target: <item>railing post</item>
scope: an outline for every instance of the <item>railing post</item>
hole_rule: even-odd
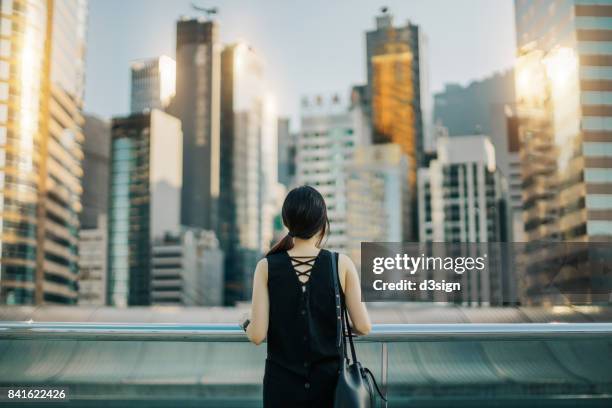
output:
[[[388,382],[388,346],[386,342],[381,342],[381,381],[382,391],[386,399],[388,399],[388,394],[387,390]],[[387,402],[383,402],[383,408],[387,408]]]

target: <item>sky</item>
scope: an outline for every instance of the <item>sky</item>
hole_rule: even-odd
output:
[[[216,19],[219,24],[221,43],[227,44],[241,40],[250,44],[264,60],[267,86],[276,98],[278,114],[291,117],[294,130],[299,116],[299,103],[302,96],[337,92],[348,95],[351,85],[365,83],[365,32],[375,27],[374,18],[384,4],[394,16],[394,24],[403,24],[408,20],[419,25],[428,38],[428,68],[431,93],[440,92],[447,83],[466,84],[512,67],[515,53],[514,9],[512,0],[386,0],[380,3],[370,0],[194,0],[199,6],[218,7],[219,13]],[[198,16],[186,0],[89,0],[89,11],[85,103],[85,111],[106,118],[129,113],[130,61],[166,54],[174,58],[176,22],[180,16]]]

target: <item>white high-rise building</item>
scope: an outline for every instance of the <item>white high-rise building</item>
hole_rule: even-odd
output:
[[[428,168],[418,169],[419,232],[422,242],[451,243],[478,243],[493,244],[491,248],[487,247],[488,263],[484,271],[472,271],[456,276],[447,276],[444,271],[435,271],[433,277],[438,280],[456,279],[461,282],[462,291],[450,294],[441,292],[427,294],[428,300],[460,302],[470,304],[501,304],[514,301],[516,285],[513,267],[503,251],[497,251],[496,243],[507,242],[510,238],[509,228],[510,222],[507,184],[496,165],[494,148],[489,138],[483,135],[443,136],[437,140],[437,158],[431,161]],[[437,256],[445,255],[462,256],[477,250],[475,246],[446,245],[432,247]]]
[[[309,185],[317,189],[323,196],[327,205],[330,224],[330,232],[325,247],[338,251],[346,251],[348,242],[347,233],[347,210],[346,177],[347,166],[351,162],[357,141],[357,133],[355,129],[354,115],[349,109],[348,103],[337,94],[329,96],[304,97],[302,101],[301,120],[301,130],[298,136],[296,155],[296,179],[298,185]]]
[[[159,57],[131,62],[131,113],[139,113],[147,110],[156,109],[164,110],[168,106],[175,94],[176,82],[176,64],[175,60],[165,55]]]
[[[409,165],[407,156],[403,153],[400,145],[390,143],[360,146],[355,149],[354,158],[347,168],[347,207],[348,243],[347,252],[355,264],[359,266],[361,257],[361,242],[405,242],[411,230],[410,198],[408,186],[408,175]]]
[[[508,193],[506,181],[496,167],[495,150],[489,138],[483,135],[443,137],[438,139],[437,159],[431,161],[428,168],[419,169],[418,185],[419,219],[419,232],[423,241],[438,242],[501,242],[507,240]]]

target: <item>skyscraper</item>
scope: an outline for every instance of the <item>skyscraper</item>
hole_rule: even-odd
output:
[[[94,116],[85,115],[85,122],[83,126],[84,141],[83,146],[83,178],[82,211],[80,215],[79,250],[78,304],[106,305],[106,295],[108,232],[107,222],[109,191],[109,181],[110,129],[110,123]]]
[[[608,241],[612,239],[612,166],[610,150],[612,143],[612,112],[609,108],[608,88],[611,53],[607,46],[612,30],[606,15],[612,11],[612,2],[563,0],[538,2],[516,1],[517,45],[519,49],[516,79],[518,102],[519,127],[523,142],[522,154],[524,167],[526,232],[529,240],[551,240]],[[552,14],[556,24],[546,24],[546,30],[540,30],[541,22]],[[556,30],[563,25],[563,31]]]
[[[272,208],[276,198],[274,190],[277,181],[276,118],[265,89],[263,61],[252,48],[243,43],[226,46],[222,53],[221,146],[221,179],[219,239],[226,256],[226,302],[230,303],[249,297],[254,268],[263,251],[269,247],[272,238],[273,216]]]
[[[487,243],[488,265],[484,270],[450,277],[461,282],[462,291],[452,294],[440,292],[426,294],[429,300],[440,301],[452,301],[473,304],[502,304],[516,301],[516,280],[505,249],[495,244],[510,240],[507,184],[496,165],[494,148],[489,138],[482,135],[442,137],[437,140],[437,158],[429,163],[429,167],[419,169],[419,217],[420,237],[423,242],[454,243]],[[454,256],[465,256],[467,252],[476,250],[474,246],[432,246],[432,250],[439,255],[441,251]],[[449,280],[449,276],[442,271],[433,271],[432,278]]]
[[[346,221],[348,226],[347,231],[348,239],[347,252],[360,269],[361,242],[404,242],[411,232],[410,198],[407,180],[408,174],[408,162],[399,145],[389,143],[360,146],[355,147],[353,158],[347,165],[346,178],[347,212]]]
[[[489,135],[491,142],[495,146],[496,165],[508,182],[513,220],[513,239],[522,241],[523,222],[522,217],[522,187],[520,171],[520,163],[514,123],[515,113],[515,99],[514,70],[509,70],[471,83],[465,87],[457,84],[446,84],[444,91],[435,95],[434,119],[437,125],[441,125],[446,128],[450,136],[473,134],[482,134]]]
[[[155,58],[135,61],[131,64],[131,113],[139,113],[149,109],[155,109],[166,110],[175,94],[176,76],[176,62],[168,56],[163,55]]]
[[[612,242],[612,116],[610,93],[612,58],[609,42],[612,38],[612,26],[608,17],[612,11],[612,1],[569,0],[532,2],[515,0],[518,56],[516,66],[517,114],[523,184],[523,203],[526,240],[530,242],[570,241],[575,242]],[[588,298],[593,289],[590,285],[596,280],[591,269],[576,266],[576,272],[568,274],[551,275],[542,269],[525,274],[524,281],[525,302],[568,302],[567,297],[533,296],[528,294],[541,293],[554,277],[557,285],[570,285]],[[588,263],[589,254],[575,255]],[[604,285],[612,286],[608,279]]]
[[[438,138],[437,158],[431,161],[429,167],[419,169],[419,200],[420,235],[424,242],[505,242],[509,239],[507,206],[508,202],[507,183],[496,166],[494,148],[488,136],[481,135],[469,135]]]
[[[425,132],[424,117],[428,118],[429,109],[427,83],[427,71],[425,65],[426,40],[420,28],[408,22],[403,26],[394,27],[392,15],[383,8],[383,13],[376,17],[376,29],[366,33],[367,73],[367,96],[370,106],[373,143],[394,143],[401,146],[410,163],[408,181],[410,188],[415,192],[417,167],[422,165],[424,161]],[[418,231],[414,229],[411,238],[416,240]],[[412,204],[416,211],[416,201]]]
[[[218,41],[218,28],[216,22],[197,19],[183,19],[177,22],[176,67],[176,94],[170,112],[181,120],[184,137],[183,156],[183,185],[181,199],[181,221],[183,225],[213,230],[217,227],[220,167],[220,45]]]
[[[82,160],[83,173],[82,186],[83,190],[82,197],[82,210],[80,214],[80,225],[82,229],[96,228],[99,214],[107,214],[108,206],[108,193],[109,163],[111,134],[110,123],[98,117],[86,114],[84,117],[85,121],[83,127],[84,140],[83,145],[83,162]]]
[[[346,251],[348,242],[346,179],[347,166],[351,162],[354,150],[358,142],[353,113],[350,109],[349,100],[343,100],[337,93],[326,96],[319,95],[302,98],[301,117],[301,131],[298,137],[297,150],[297,185],[312,185],[322,194],[327,204],[330,229],[326,247],[338,251]]]
[[[180,196],[182,177],[182,137],[180,121],[167,113],[154,109],[148,113],[134,114],[124,118],[114,118],[112,126],[111,168],[110,197],[107,301],[111,305],[121,306],[150,304],[151,242],[156,238],[167,234],[176,235],[180,232]]]
[[[77,251],[81,188],[82,101],[87,4],[85,0],[15,0],[1,2],[0,41],[0,170],[0,265],[2,276],[0,283],[0,303],[76,303]]]

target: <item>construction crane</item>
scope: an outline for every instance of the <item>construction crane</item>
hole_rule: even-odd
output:
[[[219,12],[218,11],[217,7],[209,7],[211,8],[203,7],[199,6],[194,3],[191,3],[191,5],[194,10],[199,11],[205,13],[208,19],[211,19],[211,16],[215,15]]]

